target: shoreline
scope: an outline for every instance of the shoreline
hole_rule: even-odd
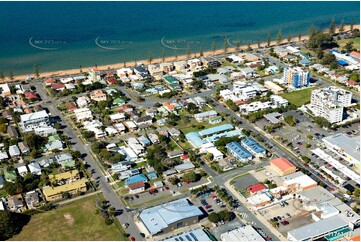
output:
[[[54,76],[61,76],[68,75],[81,74],[80,69],[79,68],[75,69],[71,69],[61,70],[54,71],[40,72],[40,78],[44,78]],[[123,63],[116,63],[105,65],[100,65],[96,67],[100,70],[115,69],[119,69],[124,67],[124,61]],[[28,73],[30,74],[15,75],[13,80],[10,80],[7,76],[3,82],[13,82],[25,80],[29,77],[33,77],[33,73]],[[189,59],[185,53],[184,55],[180,55],[175,58],[175,56],[170,56],[164,58],[164,62],[171,62]],[[204,51],[202,56],[210,56],[222,54],[224,53],[224,49],[217,49],[214,53],[211,51]],[[159,58],[155,58],[152,60],[152,64],[158,64],[163,62],[163,58],[161,57]],[[126,67],[134,67],[135,65],[134,61],[127,61],[125,64]],[[232,47],[228,47],[227,55],[228,54],[236,52],[236,48]],[[137,63],[141,63],[147,65],[151,63],[146,59],[137,61]],[[194,58],[195,56],[198,58],[200,57],[199,52],[190,54],[190,58]],[[302,35],[300,41],[308,40],[310,36],[306,35]],[[258,43],[249,45],[253,50],[258,49]],[[267,42],[260,42],[260,48],[264,48],[267,47]],[[350,30],[350,25],[345,25],[343,33]],[[240,50],[244,50],[248,49],[248,45],[243,45],[239,47]],[[299,41],[298,36],[292,38],[291,43]],[[277,45],[277,41],[272,40],[269,47]],[[89,68],[83,67],[83,72],[87,72]],[[287,39],[283,39],[282,44],[288,43]],[[360,25],[354,25],[354,29],[359,29]],[[336,33],[340,32],[336,28]]]

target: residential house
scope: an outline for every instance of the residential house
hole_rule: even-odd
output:
[[[117,72],[117,76],[122,77],[124,77],[129,76],[133,74],[133,70],[131,68],[123,67],[125,68],[118,69]]]
[[[65,88],[65,84],[61,83],[55,83],[51,85],[51,89],[58,91],[63,91]]]
[[[153,144],[159,143],[159,140],[158,135],[157,135],[154,133],[148,133],[148,137]]]
[[[0,175],[0,189],[2,189],[5,183],[5,181],[3,175]]]
[[[27,114],[20,115],[20,126],[24,132],[29,132],[34,130],[40,127],[49,126],[50,122],[50,118],[46,111],[44,110],[41,111]]]
[[[218,115],[218,114],[215,110],[212,110],[208,111],[200,113],[194,114],[195,119],[199,122],[203,122],[204,120],[208,120],[212,117],[214,117]]]
[[[127,187],[128,187],[130,195],[131,194],[135,194],[140,193],[144,191],[145,191],[145,183],[142,181],[138,182],[136,182],[128,185]]]
[[[19,134],[16,129],[15,126],[9,125],[7,128],[7,132],[10,138],[19,137]]]
[[[114,99],[112,104],[115,106],[121,106],[125,104],[125,103],[124,99],[123,99],[119,97],[115,99]]]
[[[33,174],[39,176],[41,175],[41,172],[42,170],[38,162],[33,162],[29,164],[28,167],[29,171]]]
[[[9,146],[9,154],[11,158],[12,158],[20,156],[20,154],[21,154],[19,149],[17,145],[11,145],[13,146]]]
[[[106,101],[106,95],[107,94],[103,93],[103,91],[99,89],[100,90],[95,90],[90,93],[90,99],[98,102],[101,101]]]
[[[144,125],[148,125],[148,126],[152,124],[152,117],[148,115],[145,116],[141,117],[139,117],[135,118],[134,121],[137,126]]]
[[[9,157],[6,151],[0,151],[0,161],[8,159]]]
[[[57,82],[57,80],[52,78],[48,78],[48,79],[44,81],[46,87],[48,87]]]
[[[146,68],[143,64],[139,64],[135,67],[134,68],[134,72],[136,76],[138,76],[139,79],[145,79],[149,77],[149,76],[148,72]]]
[[[122,113],[115,113],[117,114],[113,114],[109,115],[109,117],[112,122],[117,122],[126,120],[125,119],[125,115]]]
[[[182,150],[176,150],[168,152],[167,151],[167,156],[172,159],[175,158],[182,156],[184,153]]]
[[[26,165],[23,165],[18,167],[17,166],[17,170],[20,176],[24,177],[28,172],[27,166]]]
[[[77,107],[75,103],[73,102],[67,102],[64,104],[68,112],[69,111],[73,111],[77,109]]]
[[[124,124],[124,125],[130,132],[134,131],[138,129],[138,126],[132,121],[127,121],[122,123]]]
[[[218,67],[222,65],[222,63],[215,58],[210,56],[204,56],[200,58],[202,59],[201,60],[203,64],[207,67],[217,68]]]
[[[39,193],[36,191],[31,191],[24,194],[25,203],[26,203],[28,209],[33,209],[39,206],[40,204],[40,200]]]
[[[78,122],[89,119],[92,119],[93,118],[91,110],[88,108],[81,108],[77,109],[73,111],[76,117]]]
[[[185,61],[176,61],[178,62],[174,62],[174,66],[176,71],[183,71],[188,68],[187,62]]]
[[[17,212],[21,212],[25,210],[23,199],[21,194],[18,194],[10,196],[7,199],[7,204],[10,211]]]
[[[174,66],[172,63],[160,63],[159,68],[160,66],[160,69],[167,73],[173,71],[175,67]]]
[[[24,140],[23,142],[19,142],[18,145],[19,148],[22,154],[25,155],[29,154],[30,150],[30,149],[26,142]]]
[[[80,108],[87,107],[90,102],[89,98],[85,96],[81,96],[83,97],[78,97],[77,101],[76,102],[78,107]]]
[[[43,193],[45,197],[45,200],[49,202],[60,200],[63,198],[63,193],[67,193],[74,196],[75,195],[79,192],[87,192],[86,179],[82,178],[84,179],[76,180],[76,181],[59,186],[51,187],[48,186],[43,188]]]
[[[0,96],[2,96],[4,98],[11,95],[11,93],[10,88],[8,84],[0,84]]]
[[[170,128],[168,131],[171,137],[177,137],[181,134],[180,130],[179,130],[175,128]]]

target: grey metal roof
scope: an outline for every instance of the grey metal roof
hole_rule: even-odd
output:
[[[187,199],[181,199],[169,203],[163,204],[158,206],[143,210],[139,215],[139,217],[142,221],[148,230],[152,234],[156,234],[162,231],[162,229],[167,228],[170,224],[189,218],[203,215],[203,213],[197,206],[190,204]]]
[[[335,230],[343,227],[348,226],[348,221],[344,220],[344,219],[340,214],[312,223],[290,231],[287,233],[290,235],[295,239],[299,241],[304,240],[308,240],[311,238],[326,234]]]
[[[356,160],[360,160],[360,136],[353,137],[351,138],[343,134],[336,134],[334,135],[325,137],[322,141],[327,142],[342,149],[343,151],[354,159]]]

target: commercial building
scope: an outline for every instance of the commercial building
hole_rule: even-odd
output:
[[[249,152],[243,147],[238,143],[236,142],[231,142],[226,145],[227,151],[238,160],[242,162],[246,162],[252,160],[252,154]]]
[[[310,80],[310,72],[306,71],[301,68],[297,67],[288,67],[284,69],[283,76],[283,82],[287,84],[288,84],[289,87],[298,88],[302,87],[309,86]]]
[[[311,95],[311,99],[310,108],[314,115],[322,117],[326,119],[331,123],[337,123],[343,120],[344,107],[347,107],[351,105],[352,93],[348,91],[332,86],[325,88],[312,91]]]
[[[343,213],[342,214],[338,214],[325,219],[320,220],[316,222],[303,226],[299,228],[288,231],[287,235],[287,239],[291,241],[309,241],[320,240],[324,241],[327,240],[332,241],[340,239],[347,235],[348,232],[354,229],[356,223],[359,223],[359,216],[348,216]]]
[[[350,137],[347,136],[343,134],[337,134],[329,136],[328,136],[322,139],[324,143],[327,148],[328,149],[337,155],[354,164],[359,164],[360,162],[360,136]]]
[[[50,124],[50,120],[49,116],[45,110],[44,110],[36,112],[27,114],[25,114],[20,116],[20,126],[24,132],[28,132],[33,131],[38,128],[41,127],[47,126]]]
[[[266,149],[253,139],[248,137],[241,141],[242,146],[246,148],[252,155],[257,157],[262,156],[266,154]]]
[[[144,210],[140,212],[139,217],[150,234],[153,235],[164,232],[170,232],[177,229],[199,222],[199,217],[203,215],[203,212],[196,206],[192,204],[186,199],[181,199],[175,201],[164,204],[150,208]]]
[[[315,181],[307,175],[303,174],[303,173],[299,171],[297,172],[286,176],[282,176],[281,178],[283,181],[282,187],[283,185],[288,190],[292,192],[300,191],[304,191],[315,187],[317,186],[317,182]]]
[[[258,233],[256,229],[255,229],[250,225],[246,225],[237,229],[231,230],[220,235],[221,240],[224,241],[265,241],[265,239]]]
[[[174,236],[170,238],[168,238],[162,241],[212,241],[204,231],[203,229],[196,229],[188,232],[183,233],[179,235]]]
[[[278,158],[270,161],[270,167],[278,174],[282,176],[288,175],[296,172],[296,166],[295,166],[289,161],[285,158]]]

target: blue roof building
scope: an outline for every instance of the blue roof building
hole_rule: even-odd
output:
[[[235,128],[230,124],[225,124],[221,125],[206,129],[199,132],[199,134],[201,137],[205,136],[209,136],[214,134],[219,133],[230,130],[232,130]]]
[[[191,132],[189,133],[188,133],[184,136],[187,138],[188,142],[190,142],[194,148],[198,148],[202,145],[208,143],[207,141],[202,139],[197,132]]]
[[[241,142],[242,146],[246,148],[252,155],[256,156],[260,156],[265,154],[266,153],[266,149],[258,143],[258,142],[251,138],[247,137],[247,138],[242,140]]]
[[[345,61],[343,60],[339,60],[337,61],[339,65],[343,66],[347,66],[349,64]]]
[[[250,161],[252,158],[252,154],[249,152],[243,147],[238,143],[236,142],[231,142],[226,145],[227,151],[231,154],[238,160],[243,162]]]
[[[140,175],[133,176],[125,180],[125,185],[127,186],[134,183],[139,182],[146,182],[148,181],[147,177],[143,174],[138,174]]]
[[[182,227],[196,223],[199,221],[199,216],[203,215],[203,213],[198,207],[194,205],[189,203],[188,199],[182,199],[164,204],[154,207],[143,210],[139,215],[140,219],[151,235],[154,235],[163,232],[169,232]]]
[[[304,66],[309,66],[311,63],[311,61],[307,59],[303,59],[299,61],[300,64]]]

